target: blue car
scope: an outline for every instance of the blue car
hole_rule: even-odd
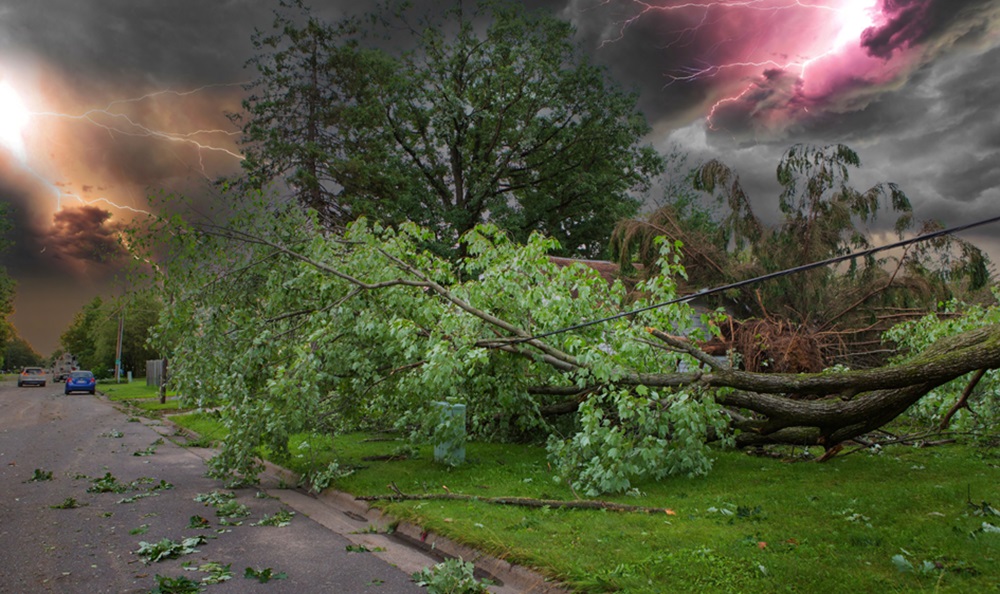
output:
[[[65,384],[65,394],[67,395],[75,391],[85,391],[95,395],[96,391],[96,379],[91,371],[74,371],[69,374]]]

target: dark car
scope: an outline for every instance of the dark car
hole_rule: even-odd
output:
[[[75,391],[84,391],[94,395],[96,391],[96,379],[92,372],[88,371],[72,371],[66,381],[64,393],[67,395]]]
[[[67,372],[62,372],[55,374],[53,378],[53,382],[65,382],[68,378],[70,374]]]
[[[44,369],[37,367],[24,367],[18,378],[18,387],[23,387],[29,385],[34,385],[44,387],[46,386],[46,375]]]

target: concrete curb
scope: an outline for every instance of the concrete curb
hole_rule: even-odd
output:
[[[424,529],[418,525],[400,521],[344,492],[328,489],[317,495],[283,485],[297,485],[299,477],[290,470],[265,462],[265,470],[262,474],[260,488],[269,495],[276,498],[296,512],[306,516],[357,545],[366,547],[376,556],[410,574],[414,573],[449,558],[460,558],[476,565],[476,578],[494,581],[488,591],[499,594],[570,594],[571,590],[566,589],[528,568],[512,564]],[[165,414],[160,425],[152,426],[166,438],[180,434],[196,436],[193,431],[174,425]],[[218,453],[214,449],[185,447],[204,461]]]

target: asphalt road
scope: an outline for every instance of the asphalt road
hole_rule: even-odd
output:
[[[282,490],[280,500],[255,488],[235,490],[237,501],[248,506],[252,513],[238,526],[222,526],[214,508],[195,500],[196,496],[225,488],[221,482],[206,477],[203,457],[170,441],[172,429],[152,421],[129,418],[103,397],[84,394],[62,395],[62,385],[49,383],[45,388],[18,388],[12,380],[0,383],[0,592],[27,594],[39,592],[78,593],[147,593],[156,586],[156,575],[202,580],[209,574],[185,569],[182,564],[202,565],[213,561],[231,567],[232,579],[204,587],[208,593],[376,593],[385,594],[426,592],[409,579],[410,570],[433,559],[401,555],[399,563],[385,553],[351,552],[367,537],[365,517],[346,518],[302,493]],[[166,537],[176,542],[200,535],[207,538],[193,554],[149,564],[137,554],[142,542],[155,543]],[[135,485],[123,493],[87,491],[109,473],[120,483]],[[251,525],[265,516],[300,509],[286,527]],[[243,576],[247,567],[286,574],[288,578],[264,583]],[[190,528],[193,515],[209,520],[209,528]],[[154,489],[164,481],[173,488]],[[31,480],[43,477],[51,472],[51,480]],[[344,524],[339,533],[329,527]],[[352,525],[360,536],[351,536]]]

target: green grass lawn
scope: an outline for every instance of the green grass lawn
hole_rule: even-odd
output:
[[[440,501],[393,503],[385,507],[392,514],[510,560],[539,568],[586,591],[661,592],[904,592],[931,591],[982,592],[1000,582],[1000,534],[976,532],[987,518],[977,516],[971,503],[1000,502],[1000,473],[992,462],[977,458],[975,450],[959,447],[933,450],[902,449],[873,456],[858,454],[823,464],[785,462],[723,451],[711,476],[694,479],[682,478],[640,485],[633,496],[608,498],[619,502],[669,509],[674,515],[510,508],[478,502]],[[540,450],[471,444],[469,465],[450,471],[436,467],[429,459],[372,465],[337,485],[354,494],[384,493],[386,481],[393,481],[406,493],[464,493],[492,497],[512,495],[573,500],[573,494],[554,482]],[[900,554],[916,568],[931,564],[927,572],[901,573],[891,559]]]
[[[131,382],[116,383],[112,380],[100,380],[97,387],[99,391],[105,394],[114,402],[122,403],[137,409],[145,414],[156,416],[164,412],[169,413],[183,410],[175,392],[167,391],[167,400],[164,404],[159,402],[159,393],[156,387],[146,385],[145,380],[135,380]]]
[[[990,526],[1000,526],[1000,517],[991,515],[1000,505],[1000,450],[953,445],[931,448],[891,447],[875,455],[864,450],[823,463],[748,456],[739,452],[718,452],[715,469],[708,477],[682,478],[639,484],[632,494],[605,498],[610,501],[659,508],[657,514],[506,506],[477,501],[420,501],[379,503],[389,514],[516,563],[528,565],[583,592],[661,593],[666,592],[846,592],[1000,592],[1000,535]],[[336,459],[355,470],[335,487],[356,495],[385,495],[390,482],[409,494],[461,493],[483,498],[511,496],[566,500],[576,499],[567,487],[554,481],[543,450],[533,446],[468,443],[466,464],[452,469],[435,463],[430,448],[422,448],[416,458],[392,461],[364,459],[398,452],[403,443],[357,434],[338,437],[329,452],[329,439],[312,440],[313,448],[299,448],[303,435],[292,441],[293,460],[285,464],[298,471]],[[196,414],[174,418],[190,429],[220,431],[208,415]]]
[[[208,447],[217,445],[219,441],[224,440],[228,434],[225,428],[219,423],[217,418],[209,413],[201,412],[191,412],[170,417],[171,421],[187,429],[198,436],[197,445]]]

